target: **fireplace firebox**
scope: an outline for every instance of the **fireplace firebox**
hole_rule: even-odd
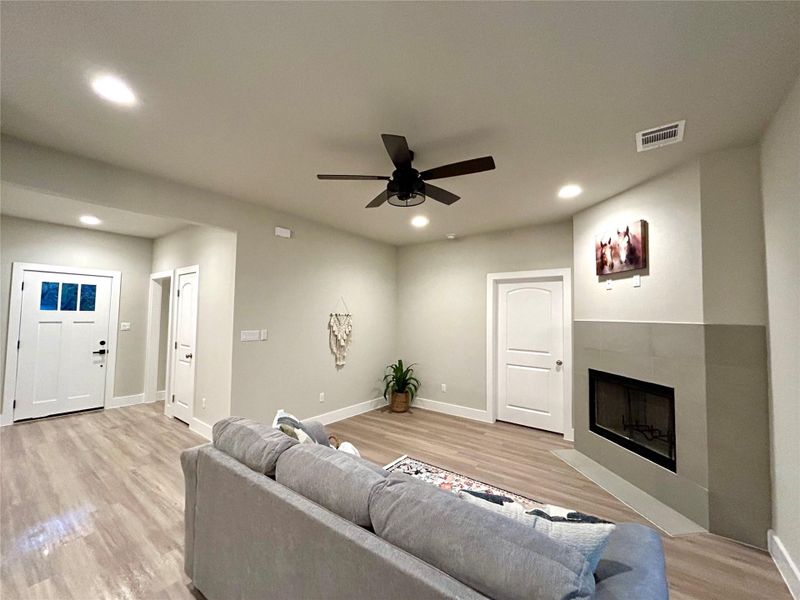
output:
[[[595,433],[672,471],[676,471],[675,418],[674,388],[664,386],[601,371],[589,369],[590,430]]]

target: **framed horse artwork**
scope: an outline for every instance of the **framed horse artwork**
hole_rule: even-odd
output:
[[[595,243],[596,275],[600,276],[644,269],[648,268],[648,252],[647,239],[648,223],[644,219],[619,226],[614,231],[597,236]]]

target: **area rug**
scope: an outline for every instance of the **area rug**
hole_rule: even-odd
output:
[[[528,510],[542,506],[544,503],[477,480],[405,455],[403,455],[383,468],[390,472],[403,473],[430,484],[435,485],[441,489],[457,493],[462,490],[468,490],[508,497]]]

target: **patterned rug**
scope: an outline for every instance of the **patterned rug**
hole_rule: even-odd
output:
[[[435,485],[439,488],[457,493],[462,490],[469,490],[509,497],[522,506],[527,510],[533,509],[543,505],[540,501],[528,498],[512,492],[442,468],[408,456],[404,454],[384,467],[387,471],[403,473],[430,484]]]

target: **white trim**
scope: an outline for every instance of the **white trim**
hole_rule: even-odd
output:
[[[172,294],[174,280],[172,271],[163,271],[150,274],[149,281],[147,328],[146,333],[144,391],[146,402],[153,402],[157,400],[165,400],[171,387],[171,364],[173,348],[173,333],[172,329],[173,311],[173,304],[170,297],[169,307],[167,317],[168,325],[167,355],[165,359],[167,364],[166,373],[166,385],[165,390],[158,391],[158,370],[160,327],[164,315],[161,314],[161,309],[163,294],[163,280],[167,279],[170,283],[170,294]],[[167,409],[165,405],[165,414]]]
[[[575,318],[574,322],[597,322],[620,323],[649,324],[664,324],[687,325],[707,325],[708,323],[689,321],[659,321],[637,320],[613,319],[598,319],[580,318],[582,319]]]
[[[140,393],[126,396],[112,397],[111,399],[106,401],[104,408],[109,409],[119,408],[144,403],[145,401],[145,393]]]
[[[199,435],[210,441],[212,440],[212,426],[196,418],[193,418],[189,428],[190,430]]]
[[[412,402],[411,408],[418,408],[432,411],[463,418],[489,423],[493,422],[487,410],[478,409],[417,397]]]
[[[16,389],[18,360],[17,342],[21,323],[22,293],[22,283],[25,271],[32,271],[107,277],[111,278],[111,290],[108,339],[108,347],[111,351],[107,354],[104,399],[106,406],[113,397],[116,369],[117,344],[121,283],[121,271],[106,270],[20,262],[14,262],[12,267],[11,288],[9,299],[9,315],[7,333],[7,342],[2,414],[0,416],[0,426],[13,424],[13,402]]]
[[[570,268],[511,272],[491,273],[487,274],[487,308],[486,321],[487,325],[486,344],[487,353],[486,374],[486,403],[489,422],[496,421],[496,388],[495,375],[496,353],[495,342],[496,338],[497,286],[501,283],[541,279],[561,279],[563,286],[563,303],[564,349],[563,366],[564,380],[563,384],[564,396],[564,438],[569,441],[574,441],[573,408],[573,353],[572,330],[572,272]]]
[[[324,425],[326,425],[368,412],[387,405],[387,401],[382,397],[369,400],[353,405],[335,410],[305,419],[303,420],[315,420],[320,422]]]
[[[775,564],[787,585],[790,593],[795,600],[800,600],[800,569],[789,554],[780,539],[771,528],[768,532],[768,550]]]

